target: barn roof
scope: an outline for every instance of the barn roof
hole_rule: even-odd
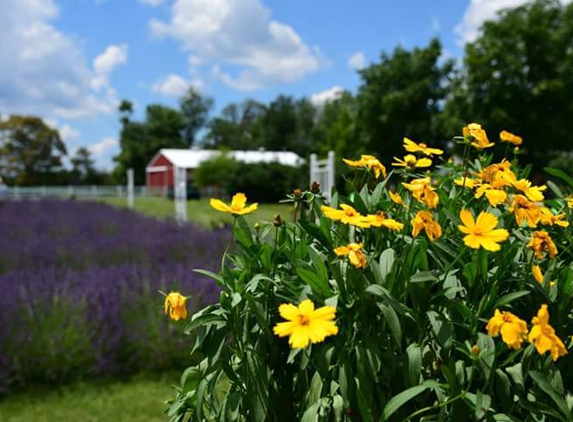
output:
[[[191,169],[196,168],[203,162],[222,153],[218,150],[196,149],[161,149],[155,157],[150,162],[148,166],[152,164],[159,155],[161,155],[168,159],[176,167]],[[243,151],[229,151],[227,155],[236,159],[236,160],[248,163],[277,162],[284,165],[293,166],[299,166],[302,162],[302,158],[295,153],[287,151],[267,151],[263,150]]]

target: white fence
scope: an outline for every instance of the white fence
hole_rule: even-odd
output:
[[[317,182],[320,184],[322,193],[327,200],[331,200],[331,192],[335,183],[335,155],[334,151],[329,151],[326,159],[318,160],[317,155],[315,154],[311,154],[310,159],[310,183]]]
[[[89,186],[51,186],[29,187],[11,187],[6,190],[6,198],[15,200],[22,199],[31,199],[48,198],[52,197],[57,198],[127,198],[128,193],[126,186],[122,185],[113,186],[105,185],[93,185]],[[146,186],[134,186],[134,197],[144,197],[150,194]]]

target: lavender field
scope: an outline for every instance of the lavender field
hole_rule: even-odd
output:
[[[169,322],[162,314],[162,299],[157,290],[168,290],[173,286],[194,298],[188,302],[190,311],[217,298],[218,290],[212,281],[193,272],[194,268],[215,269],[228,239],[228,230],[206,231],[190,226],[181,227],[170,221],[161,221],[100,204],[69,201],[20,201],[0,204],[0,394],[16,388],[41,383],[60,383],[76,379],[124,375],[137,372],[158,371],[189,364],[187,339],[179,334],[184,324]]]

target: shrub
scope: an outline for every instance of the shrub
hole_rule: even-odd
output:
[[[170,420],[307,421],[451,421],[468,420],[511,421],[572,420],[573,395],[572,358],[567,352],[573,330],[573,272],[569,202],[554,184],[548,183],[558,199],[543,202],[544,188],[531,186],[515,159],[492,164],[488,137],[478,124],[464,128],[464,137],[453,138],[465,148],[461,165],[434,155],[434,171],[427,172],[424,154],[438,153],[421,144],[405,144],[419,158],[409,157],[386,178],[376,179],[370,169],[380,168],[377,159],[364,157],[352,164],[365,169],[365,183],[345,196],[335,194],[328,205],[312,191],[289,197],[298,211],[298,220],[251,229],[239,215],[233,231],[237,252],[226,256],[226,264],[219,273],[210,275],[222,289],[219,301],[192,315],[186,331],[197,335],[193,352],[205,357],[198,365],[185,369],[178,394],[170,403]],[[387,189],[390,178],[400,182],[396,191]],[[311,314],[308,299],[319,309]]]

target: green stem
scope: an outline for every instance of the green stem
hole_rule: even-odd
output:
[[[238,217],[234,215],[234,217],[230,240],[223,254],[221,262],[221,271],[223,271],[225,267],[224,267],[227,254],[229,249],[231,245],[234,240],[234,231],[236,224],[237,218]]]

